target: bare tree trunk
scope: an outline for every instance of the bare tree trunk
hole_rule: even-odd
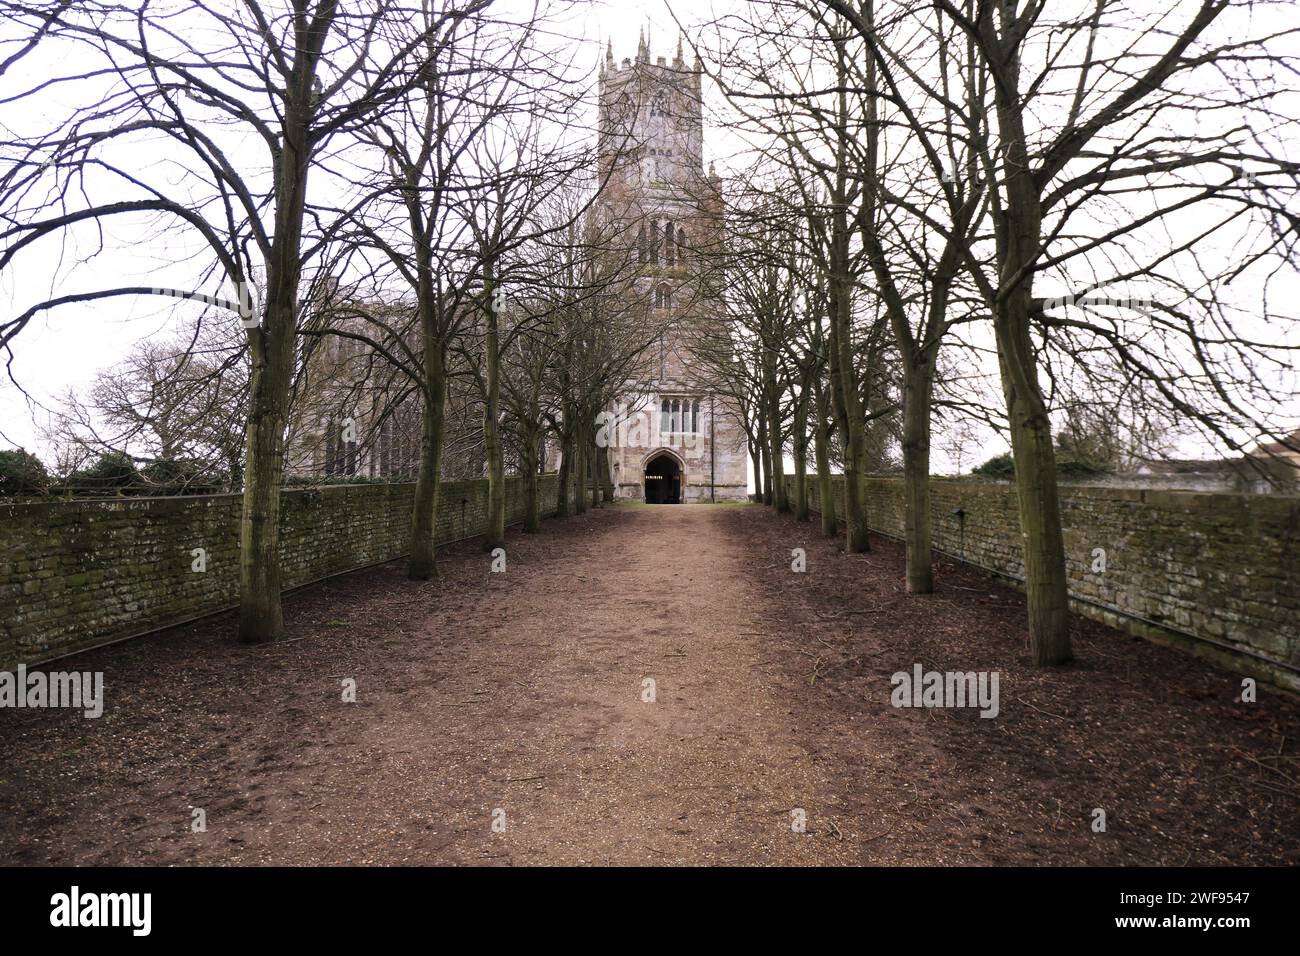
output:
[[[601,450],[595,441],[593,428],[593,436],[588,449],[588,453],[591,464],[592,479],[591,496],[591,505],[593,510],[600,509],[602,502],[602,477],[600,467]]]
[[[759,421],[759,439],[760,451],[763,467],[763,484],[761,490],[761,499],[764,504],[770,506],[774,504],[771,446],[766,415],[760,412]]]
[[[808,412],[808,392],[805,386],[801,392],[795,411],[793,455],[795,472],[794,479],[794,518],[799,521],[809,521],[810,517],[807,486]]]
[[[822,533],[827,537],[833,538],[838,536],[837,505],[832,477],[830,472],[827,430],[823,419],[817,426],[814,437],[814,452],[816,461],[819,499],[820,503],[820,521]]]
[[[814,436],[814,453],[817,472],[818,492],[821,506],[820,515],[822,534],[831,539],[838,536],[837,508],[829,460],[829,402],[823,387],[819,385],[816,388],[816,400]]]
[[[616,499],[616,490],[613,482],[611,469],[609,449],[604,447],[598,451],[602,488],[602,502],[607,503],[613,503]]]
[[[504,546],[506,517],[504,458],[500,432],[500,367],[498,317],[494,302],[494,284],[490,267],[486,270],[483,295],[487,326],[484,345],[486,389],[484,415],[484,433],[488,475],[488,516],[484,547],[488,550]]]
[[[776,362],[776,348],[769,343],[763,350],[763,392],[769,449],[769,458],[772,475],[772,485],[771,503],[779,513],[788,513],[790,509],[784,481],[784,438],[781,426],[780,395],[775,366]]]
[[[845,275],[832,277],[830,284],[831,322],[830,374],[832,395],[839,427],[844,438],[844,472],[845,550],[850,554],[870,551],[869,535],[862,483],[865,457],[864,414],[853,370],[853,358],[849,327],[849,283]],[[834,255],[835,269],[848,270],[847,261],[844,256]],[[847,234],[841,242],[847,243]]]
[[[909,593],[928,594],[933,592],[932,553],[932,539],[929,472],[930,462],[931,401],[933,382],[932,364],[924,362],[918,367],[905,358],[903,381],[903,438],[902,442],[905,506],[906,587]]]
[[[239,640],[247,644],[275,641],[283,635],[279,549],[279,526],[285,435],[295,355],[298,314],[298,287],[301,277],[300,252],[308,173],[306,106],[294,104],[285,122],[284,154],[280,164],[273,246],[267,264],[267,299],[262,326],[248,330],[252,362],[243,505],[240,526],[240,593]]]
[[[785,485],[783,438],[779,418],[774,417],[768,431],[770,447],[769,458],[771,462],[772,480],[772,504],[779,513],[787,513],[791,510]]]
[[[574,464],[574,513],[578,515],[585,514],[587,509],[586,484],[586,477],[588,445],[584,437],[586,433],[585,422],[580,422],[576,427],[576,434],[574,440],[575,459]]]
[[[1016,278],[1014,286],[1000,288],[993,318],[1015,468],[1029,610],[1031,649],[1036,665],[1061,664],[1073,658],[1069,630],[1068,585],[1051,423],[1037,377],[1037,357],[1031,333],[1033,264],[1038,260],[1042,226],[1041,202],[1028,155],[1017,83],[1018,63],[1014,57],[1005,64],[1004,83],[995,83],[999,127],[1004,144],[1005,218],[998,240],[1000,276]]]
[[[595,466],[595,477],[599,493],[599,505],[603,506],[612,502],[613,498],[610,474],[609,449],[595,444],[594,456]]]
[[[263,643],[278,640],[283,634],[278,540],[285,432],[296,328],[294,290],[282,279],[280,296],[266,306],[265,327],[253,330],[249,338],[253,341],[250,410],[246,440],[245,478],[240,529],[240,592],[239,641],[246,643]]]
[[[848,167],[850,160],[847,139],[841,135],[836,141],[836,169],[830,192],[829,240],[826,251],[826,281],[829,334],[828,363],[831,400],[842,441],[844,482],[845,549],[847,553],[859,553],[871,550],[862,483],[865,470],[865,412],[856,376],[852,335],[852,298],[854,283],[850,250]],[[837,118],[846,129],[849,115],[847,68],[843,43],[837,39],[837,77],[840,87],[836,103]],[[868,171],[874,173],[873,159],[868,159]],[[874,109],[874,100],[868,104],[868,110]]]
[[[560,519],[568,518],[570,510],[570,486],[573,472],[572,463],[573,456],[572,439],[562,435],[561,448],[561,459],[558,471],[556,510],[556,517]]]
[[[1015,468],[1029,610],[1031,649],[1036,665],[1060,664],[1072,659],[1069,625],[1068,590],[1055,457],[1047,408],[1038,387],[1028,320],[1028,302],[1018,309],[1011,296],[1003,301],[1006,314],[998,324],[997,335]],[[1016,311],[1024,312],[1025,320],[1018,328],[1005,328],[1016,323]]]
[[[539,452],[540,434],[530,431],[523,439],[523,480],[525,499],[525,513],[523,529],[525,533],[539,533],[541,528],[540,484],[539,475],[541,465]]]
[[[437,576],[435,530],[439,504],[446,407],[446,378],[441,343],[426,339],[425,353],[426,387],[422,390],[423,402],[421,453],[413,507],[410,555],[408,561],[408,577],[413,580],[426,580]]]

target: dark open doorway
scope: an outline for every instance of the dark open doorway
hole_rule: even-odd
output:
[[[676,460],[667,454],[660,454],[649,461],[646,466],[644,483],[645,501],[649,504],[677,504],[681,502],[681,493],[682,479],[681,470]]]

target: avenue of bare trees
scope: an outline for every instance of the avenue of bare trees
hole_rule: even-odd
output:
[[[1300,165],[1288,156],[1300,109],[1291,91],[1300,53],[1288,10],[1263,0],[1198,0],[1136,5],[1118,0],[757,0],[728,5],[688,38],[718,94],[714,106],[732,144],[722,242],[699,250],[701,296],[718,314],[691,330],[691,351],[742,414],[759,500],[806,522],[817,487],[822,531],[853,553],[871,548],[867,475],[898,464],[905,490],[907,591],[933,592],[930,485],[934,435],[965,436],[973,422],[1007,436],[1018,496],[1033,657],[1042,666],[1070,660],[1068,591],[1057,472],[1062,449],[1129,458],[1165,450],[1171,426],[1239,453],[1294,429],[1296,210]],[[414,580],[436,575],[435,526],[450,437],[472,426],[489,486],[488,548],[505,540],[507,474],[519,474],[527,496],[526,532],[538,531],[545,449],[559,446],[559,515],[603,504],[611,481],[596,439],[601,416],[637,382],[639,361],[661,332],[636,292],[635,231],[592,215],[603,175],[584,105],[593,83],[588,49],[567,34],[576,3],[503,4],[492,0],[184,0],[126,5],[98,0],[1,0],[0,275],[57,261],[61,281],[0,319],[0,349],[11,357],[38,316],[106,300],[161,298],[188,312],[179,338],[143,345],[87,395],[69,396],[55,439],[83,455],[130,446],[242,493],[240,639],[271,642],[283,633],[277,535],[287,444],[309,398],[313,364],[334,349],[385,370],[382,390],[366,377],[375,422],[407,422],[419,448],[407,574]],[[154,282],[103,282],[71,265],[132,244],[161,257]],[[843,505],[832,492],[832,474],[843,474]]]
[[[380,422],[413,399],[419,410],[419,456],[409,564],[412,579],[434,575],[434,528],[448,417],[455,407],[477,415],[490,485],[490,547],[504,537],[506,459],[531,478],[528,530],[537,530],[537,478],[545,434],[559,434],[566,468],[583,459],[589,424],[638,351],[647,331],[626,316],[627,255],[586,216],[595,193],[593,148],[578,107],[591,73],[573,65],[581,50],[562,42],[568,3],[517,7],[480,0],[445,3],[205,2],[137,5],[55,2],[4,3],[7,124],[0,163],[0,271],[17,269],[38,252],[105,249],[126,235],[172,256],[155,272],[169,280],[60,290],[5,317],[0,345],[10,356],[26,325],[41,314],[106,299],[157,296],[200,308],[182,341],[144,345],[84,398],[69,397],[54,436],[75,454],[133,446],[160,459],[176,458],[242,492],[240,638],[251,643],[274,640],[282,634],[277,538],[287,442],[316,358],[340,352],[385,372]],[[597,471],[591,500],[601,501]]]
[[[739,340],[744,361],[728,367],[730,387],[744,402],[764,501],[807,519],[805,466],[811,441],[817,481],[835,464],[843,471],[847,551],[869,547],[863,477],[890,464],[884,449],[898,450],[905,489],[908,591],[932,591],[930,482],[933,421],[987,421],[1009,437],[1019,504],[1033,656],[1042,665],[1071,658],[1057,457],[1065,446],[1153,454],[1168,436],[1167,421],[1236,452],[1285,434],[1299,337],[1284,294],[1296,263],[1295,190],[1300,169],[1284,147],[1296,133],[1296,104],[1288,89],[1297,64],[1296,26],[1277,5],[1229,0],[1141,5],[1099,0],[1073,2],[945,0],[922,4],[869,0],[757,0],[716,19],[700,36],[701,51],[725,97],[746,164],[729,191],[729,244],[714,263],[727,294],[727,339]],[[784,452],[796,461],[793,502],[782,489]]]

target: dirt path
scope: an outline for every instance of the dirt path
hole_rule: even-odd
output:
[[[291,645],[251,650],[226,644],[220,624],[201,627],[180,642],[161,637],[82,656],[76,668],[105,668],[110,706],[106,718],[81,724],[62,714],[21,714],[5,741],[42,753],[36,764],[8,760],[0,793],[24,807],[37,833],[9,832],[0,858],[37,862],[502,862],[511,863],[832,862],[853,860],[851,846],[817,829],[821,780],[793,733],[779,686],[763,673],[755,612],[762,598],[748,580],[746,556],[727,535],[724,508],[630,508],[588,516],[539,537],[511,536],[506,574],[486,574],[487,559],[463,545],[444,560],[444,580],[433,586],[410,585],[392,568],[352,577],[293,599]],[[151,678],[161,656],[174,671],[177,688]],[[339,689],[344,678],[357,680],[358,702],[345,705]],[[189,832],[194,807],[206,813],[207,832]],[[806,812],[810,834],[792,831],[794,809]],[[76,786],[59,785],[47,775],[75,774]],[[111,769],[107,781],[90,772],[96,763]],[[248,686],[229,686],[234,673],[247,675]]]
[[[512,809],[521,825],[502,846],[518,862],[678,863],[749,862],[782,863],[849,862],[854,848],[816,826],[829,792],[811,757],[794,734],[783,686],[763,669],[760,611],[765,603],[750,574],[750,558],[728,530],[724,508],[632,508],[598,548],[578,557],[569,581],[527,615],[519,638],[554,650],[530,679],[530,688],[547,706],[537,734],[520,740],[511,765],[516,778],[545,774],[544,781],[501,790],[496,802]],[[799,810],[808,822],[802,835],[791,827]]]
[[[1084,621],[1076,626],[1082,664],[1043,672],[1026,666],[1022,598],[968,569],[942,567],[940,592],[926,600],[901,594],[899,550],[884,543],[872,555],[848,557],[810,528],[755,507],[613,508],[546,527],[542,535],[510,534],[507,573],[495,574],[474,542],[447,550],[439,581],[414,585],[394,565],[339,578],[288,598],[289,642],[255,650],[234,645],[225,617],[79,656],[61,668],[105,671],[106,714],[92,721],[63,711],[0,711],[0,863],[457,863],[480,864],[1195,863],[1298,862],[1300,793],[1294,782],[1300,711],[1294,700],[1267,693],[1250,709],[1233,701],[1233,676]],[[996,669],[1002,673],[1003,714],[984,721],[973,711],[898,710],[888,706],[889,674],[914,662],[943,669]],[[1107,834],[1092,833],[1089,813],[1101,805],[1111,817]],[[791,573],[790,548],[807,549],[808,574]],[[348,680],[356,681],[356,703],[340,699]],[[206,832],[192,832],[196,809],[206,815]]]

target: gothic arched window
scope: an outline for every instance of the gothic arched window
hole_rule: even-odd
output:
[[[660,429],[661,433],[668,433],[670,430],[670,404],[668,399],[663,399],[661,409],[661,418]]]
[[[665,258],[667,264],[671,265],[675,264],[676,258],[676,246],[674,239],[673,227],[671,223],[665,221],[663,229],[664,236]]]
[[[393,447],[395,442],[393,418],[385,418],[380,428],[378,440],[378,466],[380,476],[387,477],[393,473],[394,467]]]
[[[650,111],[650,116],[653,117],[666,115],[666,96],[662,93],[658,93],[651,102]]]
[[[686,245],[686,235],[684,229],[679,227],[677,231],[677,236],[678,256],[680,261],[685,262],[687,250]]]
[[[650,245],[650,255],[649,260],[652,265],[658,265],[660,260],[660,235],[658,225],[651,220],[648,230],[648,238]]]
[[[700,403],[697,398],[692,405],[692,422],[690,430],[693,433],[699,433]]]
[[[644,222],[639,228],[638,232],[637,247],[637,262],[643,264],[647,261],[646,235],[646,230]]]
[[[670,430],[673,434],[682,432],[681,404],[679,400],[675,399],[672,402],[671,426]]]
[[[330,415],[325,420],[324,431],[323,474],[327,476],[334,476],[337,462],[336,439],[336,428],[334,416]]]
[[[665,286],[661,286],[655,290],[654,299],[654,307],[657,309],[670,309],[672,306],[672,296],[670,290]]]

